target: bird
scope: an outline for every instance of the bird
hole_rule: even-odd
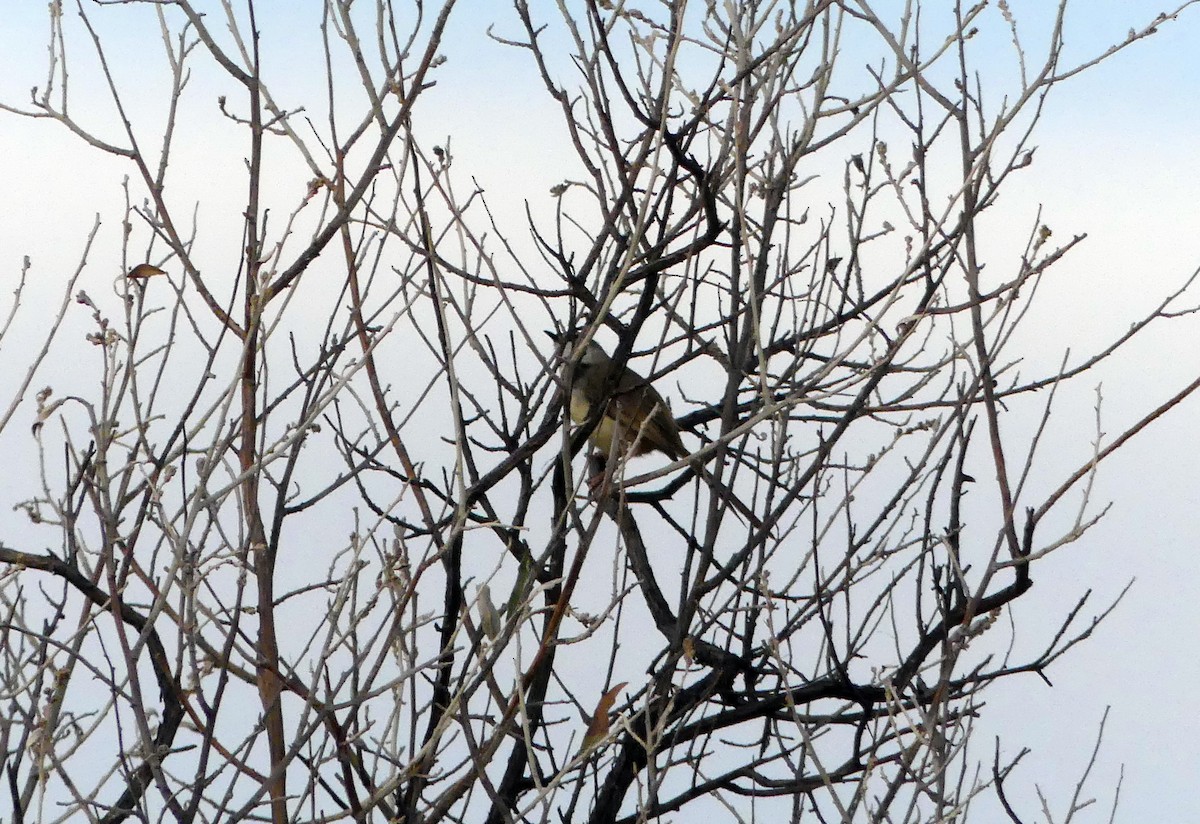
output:
[[[679,428],[664,398],[646,378],[627,366],[620,367],[619,373],[614,374],[617,365],[600,344],[591,339],[586,345],[574,368],[569,403],[569,415],[576,424],[588,421],[596,404],[604,401],[608,391],[606,409],[589,437],[598,454],[603,458],[614,454],[638,456],[657,451],[674,460],[686,458],[691,454],[682,441]],[[546,332],[568,354],[573,342],[572,336]]]
[[[757,529],[764,528],[761,519],[724,484],[713,477],[683,443],[680,430],[665,400],[649,380],[628,366],[623,366],[614,374],[617,364],[599,343],[589,340],[574,366],[568,407],[571,420],[578,424],[585,423],[591,416],[594,406],[607,400],[604,412],[589,436],[601,464],[611,455],[639,456],[658,451],[673,460],[687,459],[692,470],[733,506],[735,510]],[[575,335],[546,331],[558,346],[563,357],[570,358],[575,344]],[[603,485],[607,476],[602,472],[588,482],[594,492]]]

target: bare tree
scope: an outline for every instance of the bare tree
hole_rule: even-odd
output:
[[[1021,656],[1009,644],[1039,562],[1085,536],[1105,511],[1089,490],[1103,461],[1198,387],[1192,381],[1116,436],[1078,435],[1094,451],[1077,466],[1047,461],[1046,423],[1057,398],[1153,322],[1187,313],[1191,280],[1104,348],[1045,371],[1022,361],[1021,336],[1041,281],[1083,238],[1057,238],[1039,216],[1019,239],[990,219],[1010,178],[1038,173],[1033,135],[1051,89],[1156,31],[1193,2],[1146,22],[1106,54],[1065,66],[1063,1],[1037,54],[1007,4],[908,3],[890,19],[864,0],[632,4],[602,0],[496,8],[488,42],[519,50],[553,102],[576,169],[527,208],[479,188],[425,115],[437,99],[439,68],[481,46],[448,37],[456,3],[301,3],[324,51],[270,62],[297,24],[255,2],[53,2],[46,78],[26,101],[3,101],[9,127],[47,118],[128,168],[116,295],[94,297],[76,287],[91,258],[99,221],[55,309],[11,305],[44,329],[0,426],[31,421],[40,467],[21,473],[30,531],[10,526],[1,547],[4,817],[16,821],[633,821],[713,814],[728,820],[944,821],[1078,812],[1081,796],[1037,801],[1008,781],[1019,760],[971,738],[986,692],[1051,668],[1110,608],[1082,602],[1066,607],[1039,653]],[[618,385],[614,375],[580,423],[566,413],[593,339],[669,398],[688,454],[678,460],[637,459],[637,432],[588,457]],[[206,170],[180,167],[180,133],[219,126],[238,140],[206,147],[206,161],[242,196],[237,221],[203,223],[187,182]],[[165,59],[138,54],[140,70],[169,82],[152,125],[108,18],[117,13],[157,31]],[[68,83],[92,70],[117,116],[108,123]],[[310,100],[275,95],[273,77],[325,79]],[[53,371],[83,350],[101,352],[100,368],[73,378]],[[988,73],[998,39],[1018,83],[1006,89]],[[26,390],[52,379],[31,410]]]

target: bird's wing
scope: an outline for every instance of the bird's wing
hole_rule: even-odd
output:
[[[637,444],[635,455],[654,450],[661,451],[673,458],[681,458],[689,454],[681,439],[670,410],[662,396],[649,384],[640,379],[634,386],[615,393],[609,403],[607,413],[615,420],[623,444]]]

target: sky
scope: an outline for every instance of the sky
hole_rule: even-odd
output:
[[[1134,585],[1109,620],[1051,674],[1052,688],[1033,676],[995,690],[981,727],[1029,745],[1025,779],[1059,783],[1082,775],[1100,720],[1111,707],[1091,788],[1104,809],[1123,770],[1117,821],[1189,821],[1200,806],[1200,722],[1192,698],[1200,673],[1195,627],[1200,615],[1200,492],[1198,399],[1189,399],[1173,418],[1143,434],[1103,470],[1095,497],[1115,501],[1106,519],[1086,540],[1042,565],[1022,614],[1055,616],[1090,589],[1094,607],[1114,600],[1132,578]],[[1008,196],[1013,232],[1026,232],[1038,209],[1058,239],[1086,232],[1089,239],[1057,268],[1028,326],[1053,333],[1027,342],[1031,358],[1057,362],[1068,347],[1079,353],[1110,339],[1200,266],[1200,128],[1194,90],[1200,86],[1200,9],[1190,9],[1155,35],[1056,89],[1036,136],[1035,172],[1016,179]],[[556,107],[538,92],[536,77],[524,55],[480,36],[492,22],[500,35],[517,33],[507,8],[475,0],[463,3],[420,129],[451,148],[456,159],[508,212],[500,216],[519,228],[523,201],[548,209],[547,191],[573,168],[554,120]],[[25,255],[33,259],[36,294],[52,295],[75,266],[97,212],[106,223],[80,284],[104,292],[125,264],[116,258],[124,165],[86,152],[56,124],[28,121],[0,111],[0,146],[5,146],[8,209],[0,228],[0,262],[6,281],[15,279]],[[1197,322],[1184,317],[1145,336],[1102,373],[1103,429],[1113,432],[1200,372]],[[45,77],[45,2],[15,0],[0,19],[0,101],[21,104]],[[1077,0],[1067,15],[1067,58],[1098,54],[1168,6],[1143,0]],[[278,67],[277,95],[283,100],[302,97],[313,80],[290,55],[317,41],[311,4],[277,1],[259,5],[263,29],[287,25],[294,37],[264,53],[267,64]],[[226,190],[220,169],[235,169],[241,149],[214,150],[238,132],[214,130],[181,137],[177,163],[207,165],[208,172],[186,182],[208,215],[240,208],[241,192]],[[113,5],[104,18],[120,78],[146,85],[147,99],[162,93],[159,52],[130,21],[145,10]],[[1049,4],[1041,0],[1010,0],[1035,49]],[[1064,425],[1092,424],[1091,397],[1080,397]],[[194,80],[210,102],[222,83],[201,73]],[[1012,73],[1011,53],[996,45],[995,70]],[[97,105],[92,122],[112,126],[112,112]],[[98,86],[97,77],[80,76],[83,90]],[[13,368],[0,366],[0,382],[13,380]],[[280,179],[296,178],[292,167],[278,169]],[[0,538],[10,515],[0,507]],[[1107,821],[1093,809],[1086,821]]]

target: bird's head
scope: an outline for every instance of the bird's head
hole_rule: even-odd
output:
[[[591,371],[598,367],[602,367],[612,362],[611,358],[601,345],[591,339],[587,344],[576,364],[576,371]],[[571,331],[560,333],[546,331],[547,335],[557,344],[559,353],[564,358],[570,358],[574,351],[577,336]]]
[[[579,365],[586,368],[590,368],[601,367],[611,362],[611,358],[599,344],[593,340],[589,341],[579,361]]]

